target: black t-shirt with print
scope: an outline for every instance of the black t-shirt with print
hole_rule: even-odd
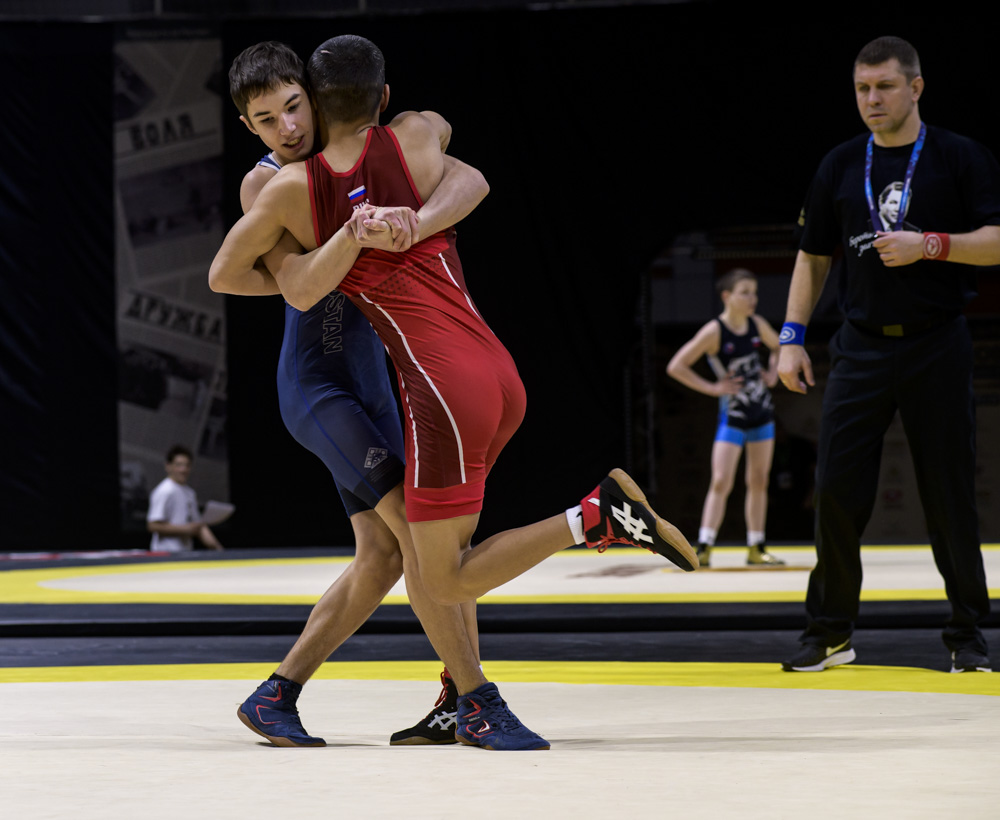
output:
[[[958,313],[976,294],[976,267],[949,262],[925,261],[898,267],[885,267],[872,244],[875,238],[864,187],[867,134],[863,134],[834,148],[822,161],[810,187],[803,211],[801,250],[814,255],[831,256],[838,245],[843,245],[844,265],[839,281],[839,304],[847,319],[880,324],[896,324],[928,320],[945,313]],[[937,127],[928,126],[926,139],[913,176],[903,230],[964,233],[986,225],[1000,225],[1000,164],[982,144]],[[893,183],[903,183],[913,145],[887,148],[874,146],[872,188],[876,209],[893,195]]]

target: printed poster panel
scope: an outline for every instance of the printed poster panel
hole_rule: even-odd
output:
[[[209,30],[121,27],[115,47],[114,118],[117,313],[122,507],[126,531],[143,527],[150,490],[164,477],[163,460],[168,447],[179,442],[196,454],[191,483],[201,500],[229,501],[228,468],[225,431],[226,397],[224,298],[207,287],[207,271],[225,233],[222,216],[222,96],[225,91],[220,40]]]

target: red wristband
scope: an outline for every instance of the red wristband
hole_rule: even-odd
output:
[[[947,233],[923,232],[922,259],[942,261],[947,260],[950,250],[950,235]]]

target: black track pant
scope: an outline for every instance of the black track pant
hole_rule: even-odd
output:
[[[975,412],[972,389],[973,347],[964,316],[938,327],[906,338],[877,336],[845,323],[831,341],[831,370],[823,401],[816,480],[816,528],[817,564],[810,576],[806,604],[809,623],[801,641],[835,647],[850,637],[857,616],[862,579],[860,539],[874,507],[884,434],[898,409],[911,452],[934,558],[953,610],[942,635],[948,649],[970,646],[986,652],[987,647],[979,626],[989,613],[989,599],[980,546],[974,487],[975,459]]]

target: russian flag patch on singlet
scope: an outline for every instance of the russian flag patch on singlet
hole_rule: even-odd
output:
[[[353,203],[361,199],[365,196],[366,192],[366,187],[362,185],[349,192],[349,200]]]

